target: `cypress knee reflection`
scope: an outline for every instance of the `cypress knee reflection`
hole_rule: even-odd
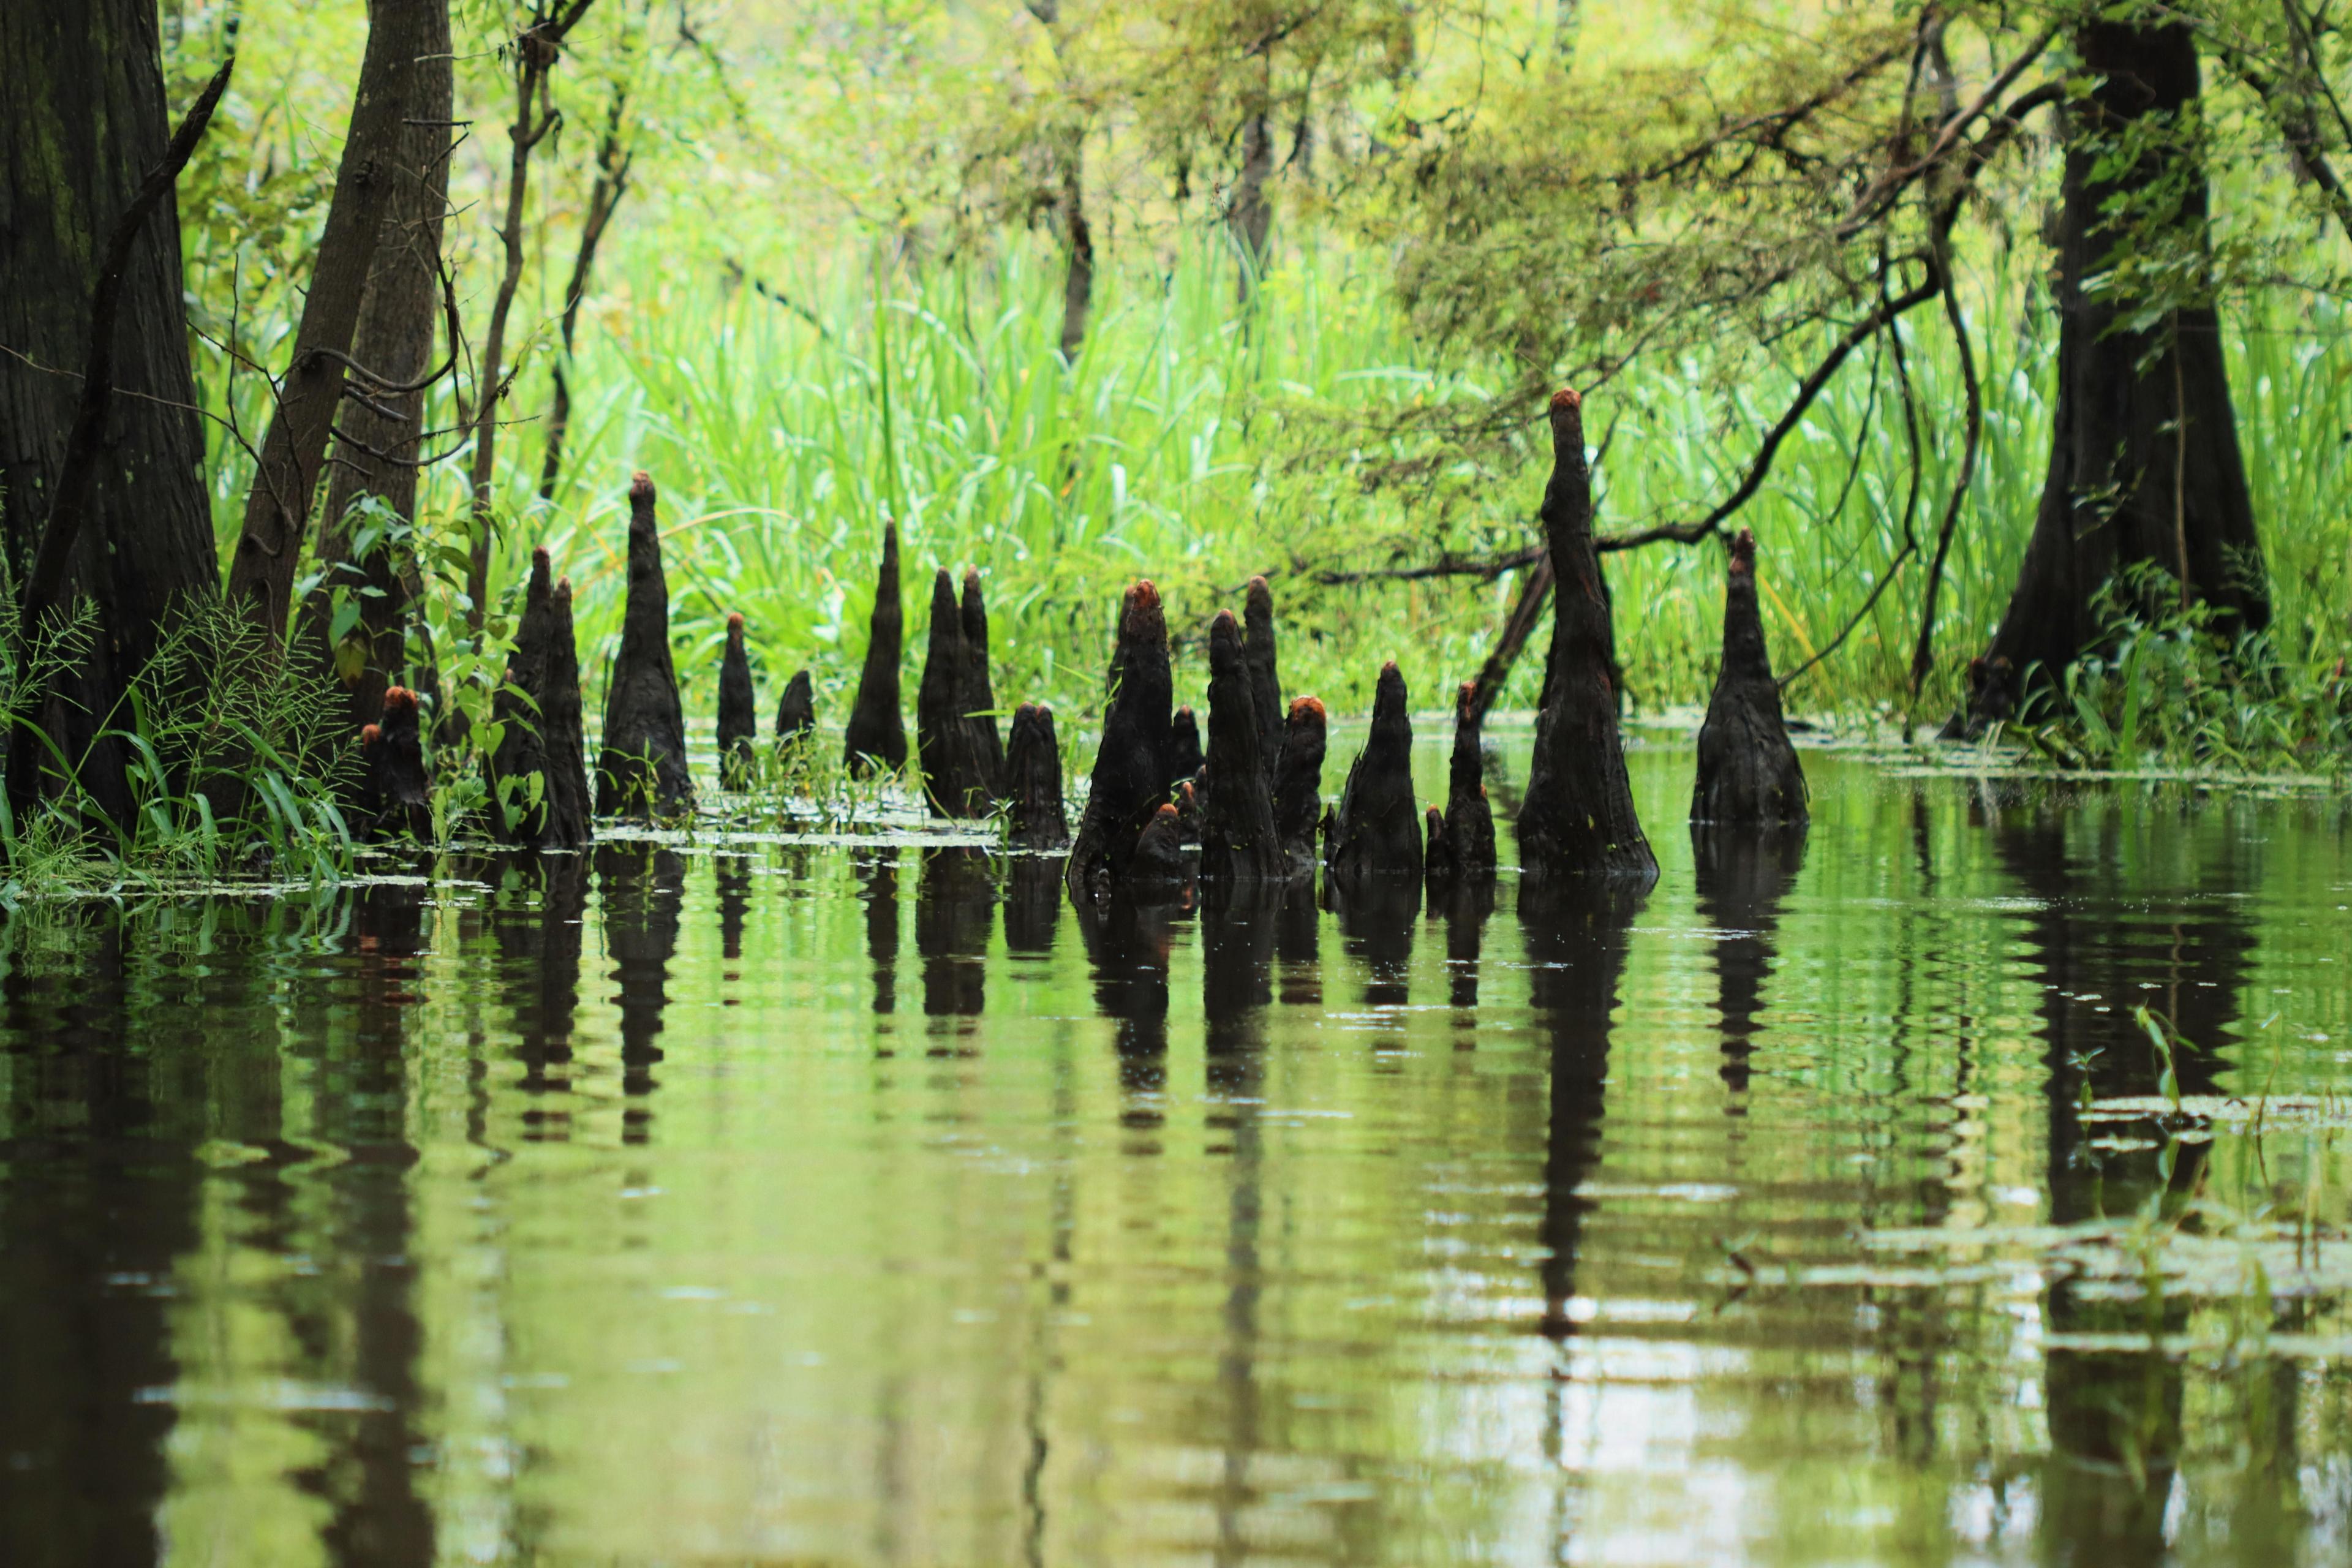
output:
[[[722,959],[732,966],[741,958],[743,929],[749,905],[752,877],[750,857],[734,854],[713,855],[714,883],[719,917]],[[730,983],[740,978],[740,971],[730,966],[722,976]]]
[[[1280,883],[1258,883],[1206,902],[1200,916],[1203,1011],[1210,1087],[1213,1090],[1237,1091],[1255,1068],[1235,1063],[1236,1056],[1255,1054],[1264,1043],[1265,1014],[1273,1000],[1272,968],[1285,889]]]
[[[896,963],[899,948],[898,879],[901,851],[896,845],[875,849],[859,849],[852,852],[853,873],[860,886],[859,896],[865,909],[866,944],[873,984],[872,1013],[885,1016],[895,1013]]]
[[[1774,954],[1774,936],[1781,902],[1802,868],[1807,837],[1801,825],[1759,834],[1752,828],[1724,828],[1693,825],[1692,838],[1698,910],[1719,933],[1711,948],[1717,978],[1723,1082],[1737,1095],[1748,1088],[1751,1044],[1762,1002],[1763,984]]]
[[[496,874],[497,898],[488,916],[500,958],[500,998],[511,1009],[525,1094],[569,1093],[579,989],[589,866],[585,856],[513,857]],[[522,1111],[526,1138],[560,1141],[569,1136],[570,1114],[533,1104]]]
[[[1496,882],[1492,877],[1460,877],[1448,886],[1430,885],[1430,915],[1443,918],[1445,923],[1449,1005],[1457,1011],[1458,1049],[1475,1047],[1484,929],[1496,904]]]
[[[1041,956],[1052,952],[1060,920],[1064,899],[1063,863],[1059,857],[1018,854],[1009,857],[1004,905],[1004,933],[1007,951],[1014,955]]]
[[[976,1018],[983,1013],[987,948],[994,920],[995,891],[989,852],[977,847],[951,846],[924,850],[915,908],[915,941],[923,963],[924,1014],[932,1018]]]
[[[1538,1331],[1557,1340],[1573,1332],[1571,1310],[1583,1220],[1594,1205],[1580,1190],[1600,1164],[1611,1031],[1632,928],[1646,900],[1646,889],[1622,879],[1597,879],[1583,882],[1521,882],[1518,910],[1530,981],[1530,1001],[1549,1042],[1549,1069],[1543,1210],[1538,1237],[1546,1253],[1539,1268],[1543,1305]]]
[[[604,846],[595,851],[603,928],[614,961],[613,976],[619,1012],[624,1094],[633,1098],[647,1096],[658,1086],[652,1068],[665,1058],[656,1042],[664,1031],[668,994],[668,971],[677,945],[686,873],[686,859],[671,849],[636,846]],[[643,1106],[632,1104],[623,1110],[624,1141],[643,1142],[651,1113]]]
[[[1077,924],[1093,974],[1097,1010],[1116,1024],[1114,1041],[1122,1088],[1131,1093],[1158,1094],[1165,1086],[1165,1056],[1168,1045],[1169,967],[1176,924],[1188,911],[1174,903],[1143,901],[1122,893],[1105,900],[1076,900]],[[1158,1126],[1158,1112],[1133,1108],[1126,1115],[1130,1126]]]
[[[1350,879],[1334,876],[1326,879],[1325,896],[1334,910],[1349,954],[1362,961],[1367,968],[1363,997],[1366,1005],[1402,1007],[1409,1003],[1409,978],[1414,937],[1422,905],[1423,885],[1418,878],[1370,876]]]

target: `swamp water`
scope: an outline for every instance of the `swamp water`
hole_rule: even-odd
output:
[[[856,1563],[2342,1563],[2352,1548],[2352,1237],[2347,1235],[2352,874],[2341,805],[2096,789],[2067,796],[1810,755],[1817,816],[1806,844],[1694,860],[1686,748],[1654,745],[1631,758],[1664,876],[1650,893],[1455,898],[1078,918],[1046,864],[941,843],[605,845],[585,858],[446,861],[415,884],[140,907],[29,909],[7,930],[0,1005],[0,1562]]]

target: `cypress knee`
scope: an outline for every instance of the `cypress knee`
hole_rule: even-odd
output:
[[[1166,764],[1172,693],[1164,611],[1155,585],[1141,579],[1126,593],[1108,685],[1110,693],[1090,790],[1066,875],[1074,895],[1098,897],[1126,878],[1140,834],[1170,793]],[[1170,835],[1175,833],[1171,807]]]
[[[1319,781],[1327,750],[1327,715],[1321,700],[1310,696],[1298,698],[1291,704],[1274,777],[1273,803],[1276,830],[1294,874],[1311,870],[1317,858],[1316,839],[1323,812]]]
[[[1260,734],[1261,762],[1270,774],[1277,763],[1284,739],[1284,710],[1278,676],[1273,599],[1266,579],[1261,575],[1251,578],[1245,592],[1244,647],[1250,674],[1251,698]]]
[[[1759,612],[1752,532],[1742,528],[1731,542],[1726,590],[1722,662],[1697,745],[1697,763],[1691,821],[1720,824],[1801,824],[1808,818],[1806,784],[1799,760],[1786,731],[1779,687],[1772,674]]]
[[[905,767],[908,751],[900,707],[900,668],[903,648],[903,607],[900,595],[898,539],[894,522],[886,526],[866,657],[853,708],[845,731],[845,761],[852,774],[864,777],[879,769],[898,772]]]
[[[722,785],[731,789],[748,788],[756,779],[756,696],[746,646],[744,616],[740,613],[730,613],[718,693],[717,736]]]
[[[1449,764],[1448,799],[1444,816],[1453,870],[1472,877],[1492,874],[1498,864],[1494,822],[1482,775],[1481,725],[1475,683],[1465,683],[1457,693],[1455,731]]]
[[[1336,875],[1348,879],[1372,874],[1408,874],[1418,878],[1423,872],[1422,823],[1415,804],[1411,770],[1412,734],[1404,681],[1393,660],[1384,664],[1378,681],[1370,731],[1364,749],[1350,770],[1334,815],[1326,847],[1326,862]]]
[[[597,813],[606,816],[649,809],[656,816],[669,816],[691,807],[694,794],[688,768],[682,707],[668,640],[667,597],[656,521],[655,485],[647,473],[639,470],[633,479],[628,542],[628,576],[622,638],[607,689],[598,773]]]
[[[1220,882],[1248,882],[1282,879],[1288,865],[1276,825],[1266,768],[1262,762],[1254,677],[1245,656],[1241,629],[1229,610],[1217,616],[1210,634],[1210,743],[1207,760],[1208,791],[1202,824],[1201,876]]]
[[[538,847],[546,844],[556,800],[556,782],[551,758],[548,689],[555,657],[557,621],[549,552],[542,546],[534,550],[524,609],[502,686],[494,698],[493,714],[500,728],[500,739],[489,763],[493,791],[493,827],[501,838],[521,847]],[[533,774],[539,780],[539,800],[532,804],[529,791]]]
[[[1523,872],[1529,879],[1600,874],[1654,883],[1658,868],[1635,814],[1619,728],[1610,610],[1591,532],[1591,484],[1577,393],[1563,389],[1550,402],[1555,466],[1543,500],[1542,517],[1556,580],[1553,640],[1526,796],[1517,819]]]
[[[980,812],[987,810],[987,802],[1002,793],[1005,762],[1004,746],[994,718],[995,707],[989,662],[990,654],[987,616],[978,568],[968,568],[962,580],[960,621],[965,652],[961,704],[971,737],[972,755],[981,792]]]
[[[1190,870],[1181,843],[1178,809],[1172,803],[1160,804],[1139,834],[1121,885],[1141,898],[1180,889],[1191,881]]]
[[[955,591],[950,574],[942,568],[935,574],[926,663],[918,693],[918,766],[932,815],[952,818],[967,818],[985,810],[986,788],[978,773],[972,728],[966,721],[964,704],[967,657]]]
[[[803,668],[795,672],[785,688],[776,714],[775,731],[778,742],[787,742],[813,733],[815,724],[812,678],[808,669]]]
[[[1171,719],[1170,763],[1171,783],[1193,780],[1206,762],[1195,711],[1188,705],[1177,708]]]
[[[547,815],[541,839],[542,847],[579,847],[592,842],[591,799],[585,763],[582,690],[572,611],[573,591],[568,575],[558,580],[551,595],[543,683],[539,692],[541,746],[545,770]]]
[[[1047,706],[1024,703],[1013,715],[1003,789],[1009,802],[1010,840],[1013,847],[1045,851],[1064,849],[1070,842],[1062,791],[1062,769],[1053,713]]]
[[[1425,809],[1424,823],[1425,845],[1423,861],[1425,879],[1433,883],[1451,883],[1460,875],[1462,868],[1446,826],[1445,816],[1438,806],[1432,805]]]
[[[373,816],[370,837],[379,839],[404,835],[428,841],[432,836],[429,774],[424,753],[418,704],[413,690],[394,685],[386,689],[381,723],[362,730],[362,754],[365,770],[362,801]]]
[[[1180,841],[1188,847],[1198,847],[1202,841],[1203,805],[1206,795],[1204,769],[1192,779],[1184,780],[1177,784],[1172,804],[1177,807]]]

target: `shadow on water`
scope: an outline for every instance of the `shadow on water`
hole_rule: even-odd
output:
[[[686,858],[672,849],[646,846],[615,844],[594,851],[604,933],[611,958],[619,1015],[624,1094],[635,1100],[649,1096],[659,1086],[653,1070],[665,1058],[656,1041],[665,1030],[670,965],[678,943],[686,875]],[[623,1141],[641,1143],[648,1136],[651,1109],[637,1103],[623,1110]]]
[[[1647,890],[1618,880],[1522,882],[1517,902],[1533,1010],[1549,1047],[1549,1079],[1539,1240],[1545,1255],[1539,1267],[1543,1305],[1538,1331],[1558,1341],[1572,1334],[1577,1261],[1583,1223],[1593,1204],[1579,1191],[1599,1165],[1612,1020],[1633,926],[1646,903]]]
[[[2175,1052],[2180,1094],[2213,1094],[2256,942],[2234,896],[2254,880],[2229,836],[2194,835],[2185,823],[2138,819],[2126,802],[2065,810],[2046,802],[2003,810],[1990,826],[2000,866],[2034,901],[2024,940],[2042,975],[2050,1219],[2063,1225],[2155,1211],[2178,1219],[2202,1183],[2209,1143],[2170,1141],[2158,1122],[2102,1122],[2095,1141],[2081,1120],[2085,1099],[2158,1095],[2162,1064],[2133,1011],[2141,1005],[2167,1016],[2196,1050]],[[2044,1361],[2051,1454],[2042,1475],[2040,1514],[2045,1561],[2067,1565],[2158,1560],[2168,1551],[2167,1517],[2182,1459],[2184,1364],[2153,1348],[2145,1352],[2050,1348]],[[2043,1293],[2046,1328],[2057,1334],[2179,1332],[2188,1319],[2183,1300],[2102,1299],[2062,1274]],[[2180,894],[2151,905],[2141,892],[2148,859],[2179,858],[2165,880]],[[2263,1371],[2249,1376],[2287,1375],[2278,1394],[2293,1410],[2292,1363]],[[2291,1447],[2278,1473],[2292,1475],[2293,1421],[2282,1420],[2274,1436]],[[2241,1531],[2260,1526],[2251,1514],[2239,1516]]]
[[[1807,835],[1803,826],[1768,831],[1694,825],[1691,833],[1698,910],[1718,934],[1714,946],[1721,1032],[1721,1079],[1735,1096],[1744,1095],[1749,1084],[1752,1042],[1763,1006],[1762,991],[1775,952],[1775,936],[1782,900],[1804,866]]]

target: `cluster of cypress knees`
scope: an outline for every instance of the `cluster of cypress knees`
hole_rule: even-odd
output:
[[[1380,674],[1369,738],[1328,812],[1320,796],[1328,713],[1316,697],[1281,700],[1272,592],[1263,576],[1249,582],[1242,618],[1222,610],[1210,626],[1207,747],[1192,708],[1175,706],[1165,612],[1154,584],[1139,580],[1124,595],[1091,790],[1074,837],[1065,816],[1060,753],[1051,709],[1024,702],[1001,740],[989,668],[987,616],[978,573],[934,577],[927,658],[917,701],[917,771],[934,815],[971,819],[1003,809],[1014,847],[1068,852],[1066,881],[1081,897],[1164,892],[1199,879],[1213,885],[1287,880],[1323,862],[1337,881],[1403,874],[1443,881],[1493,875],[1496,837],[1484,784],[1475,685],[1460,688],[1445,806],[1418,811],[1410,768],[1412,735],[1405,683],[1393,660]],[[1557,608],[1531,768],[1517,824],[1524,875],[1655,878],[1657,866],[1634,811],[1622,753],[1610,603],[1598,564],[1579,396],[1562,390],[1549,406],[1555,463],[1540,511],[1557,579]],[[553,582],[545,549],[536,550],[523,618],[495,715],[504,723],[490,771],[520,808],[499,816],[506,837],[522,847],[578,847],[593,831],[569,578]],[[607,690],[594,814],[675,814],[693,805],[651,479],[640,471],[632,483],[625,627]],[[1758,609],[1753,538],[1743,530],[1731,542],[1721,668],[1699,741],[1692,821],[1723,827],[1803,823],[1806,784],[1785,726]],[[844,744],[852,771],[903,770],[909,752],[898,700],[903,625],[896,527],[886,527],[869,643]],[[383,721],[363,730],[364,801],[379,833],[421,832],[429,822],[426,766],[415,694],[396,686],[386,693]],[[756,700],[740,615],[730,616],[717,704],[722,780],[739,784],[756,769]],[[815,719],[808,670],[789,681],[774,721],[779,744],[812,736]]]

